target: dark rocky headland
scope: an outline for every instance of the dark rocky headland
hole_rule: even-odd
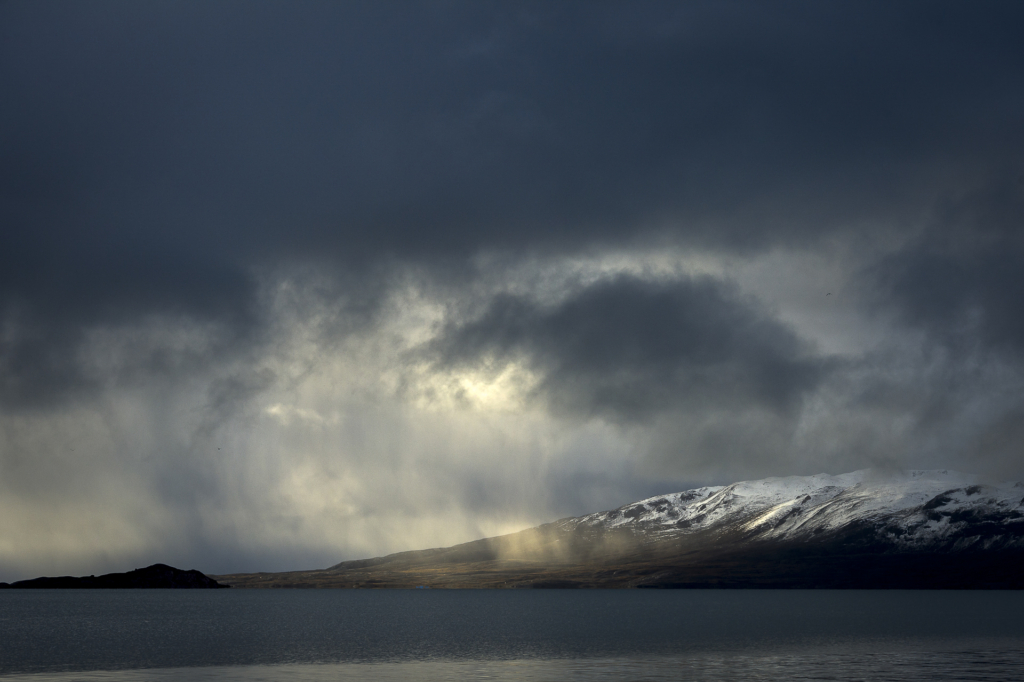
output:
[[[174,589],[213,589],[230,587],[211,578],[196,570],[182,570],[163,564],[155,564],[150,566],[123,573],[113,573],[97,576],[73,577],[69,576],[55,577],[42,577],[10,583],[0,583],[0,588],[17,589],[130,589],[151,588]]]

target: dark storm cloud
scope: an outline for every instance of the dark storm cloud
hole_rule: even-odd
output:
[[[1009,166],[940,205],[920,235],[867,271],[867,281],[878,309],[894,314],[899,322],[924,333],[922,355],[932,366],[943,367],[925,391],[918,390],[911,407],[902,409],[915,415],[917,444],[926,443],[934,453],[951,444],[976,469],[987,467],[1000,474],[1019,476],[1024,447],[1021,440],[1021,415],[1024,411],[1024,372],[1024,179],[1019,166]],[[934,434],[952,430],[943,443],[934,443]],[[968,428],[950,429],[949,425],[970,421]],[[904,385],[902,392],[912,394],[913,389]],[[883,372],[875,380],[884,383]]]
[[[761,210],[769,192],[793,193],[804,182],[814,204],[830,198],[855,213],[854,201],[900,180],[901,165],[945,155],[961,162],[1020,143],[1014,116],[1020,109],[1021,52],[1014,30],[1022,10],[1012,3],[963,6],[932,3],[823,4],[584,3],[440,4],[146,4],[13,3],[6,5],[3,85],[8,95],[3,138],[8,214],[15,224],[36,223],[49,234],[45,244],[79,235],[89,257],[131,235],[145,234],[134,249],[177,244],[218,254],[350,253],[465,253],[477,248],[547,241],[622,240],[621,225],[642,218],[730,213],[736,203]],[[780,239],[755,226],[737,226],[700,237],[738,247]],[[783,233],[820,227],[777,222],[771,227]],[[825,206],[800,208],[834,221]]]
[[[477,251],[611,248],[653,236],[733,253],[796,245],[806,249],[850,226],[869,233],[913,220],[947,186],[1020,158],[1024,96],[1019,3],[631,3],[135,3],[11,2],[0,5],[0,225],[0,369],[4,405],[40,403],[90,383],[74,365],[86,331],[160,315],[223,325],[223,348],[247,348],[262,331],[254,268],[267,273],[284,263],[314,263],[354,282],[379,276],[374,264],[390,259],[436,269],[457,267]],[[943,257],[925,249],[909,259],[894,281],[905,300]],[[996,297],[1013,288],[1001,280],[977,294]]]
[[[440,366],[448,368],[470,367],[499,372],[510,362],[522,362],[542,377],[538,391],[558,410],[607,417],[620,422],[643,422],[658,414],[684,407],[692,411],[757,407],[784,414],[797,407],[804,393],[816,387],[826,368],[813,357],[795,335],[724,284],[708,278],[660,283],[620,276],[588,287],[555,306],[542,306],[524,297],[500,295],[480,317],[461,325],[451,324],[433,345]]]
[[[960,354],[994,350],[1024,360],[1024,187],[1024,176],[1012,168],[1005,175],[963,196],[947,201],[920,237],[871,270],[880,300],[896,310],[904,322],[928,330],[930,339],[954,349]]]
[[[112,254],[97,254],[83,262],[55,250],[47,257],[26,265],[39,270],[29,273],[15,261],[20,255],[15,251],[0,257],[0,284],[6,285],[0,300],[0,326],[0,405],[8,408],[47,405],[54,397],[96,388],[96,378],[87,376],[78,356],[89,328],[108,327],[144,322],[149,315],[161,314],[182,322],[200,321],[217,324],[217,332],[206,345],[211,357],[186,357],[180,353],[167,353],[158,342],[148,348],[135,343],[132,365],[123,369],[141,374],[158,375],[181,370],[188,364],[202,367],[234,345],[234,353],[248,345],[248,338],[256,326],[251,279],[244,273],[202,262],[202,258],[149,253],[142,249]]]

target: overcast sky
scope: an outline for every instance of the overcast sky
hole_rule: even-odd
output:
[[[467,541],[694,486],[763,477],[884,469],[952,468],[1002,479],[1024,478],[1024,8],[1019,2],[479,2],[67,2],[7,0],[0,13],[0,580],[124,570],[159,562],[211,572],[322,568],[338,561]]]

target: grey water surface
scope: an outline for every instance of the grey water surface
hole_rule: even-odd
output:
[[[801,679],[818,680],[1024,680],[1024,593],[988,591],[835,591],[771,590],[629,591],[253,590],[9,590],[0,592],[0,673],[5,679],[47,681],[310,680],[682,680]]]

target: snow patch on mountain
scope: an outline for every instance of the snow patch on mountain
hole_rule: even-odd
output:
[[[891,474],[862,470],[840,475],[821,474],[803,477],[774,478],[701,488],[649,498],[616,509],[557,522],[562,530],[580,532],[618,529],[659,540],[705,531],[722,535],[729,534],[749,540],[820,540],[864,530],[872,541],[886,543],[900,549],[957,549],[1001,547],[1024,547],[1024,484],[983,485],[977,476],[947,470],[919,471]]]

